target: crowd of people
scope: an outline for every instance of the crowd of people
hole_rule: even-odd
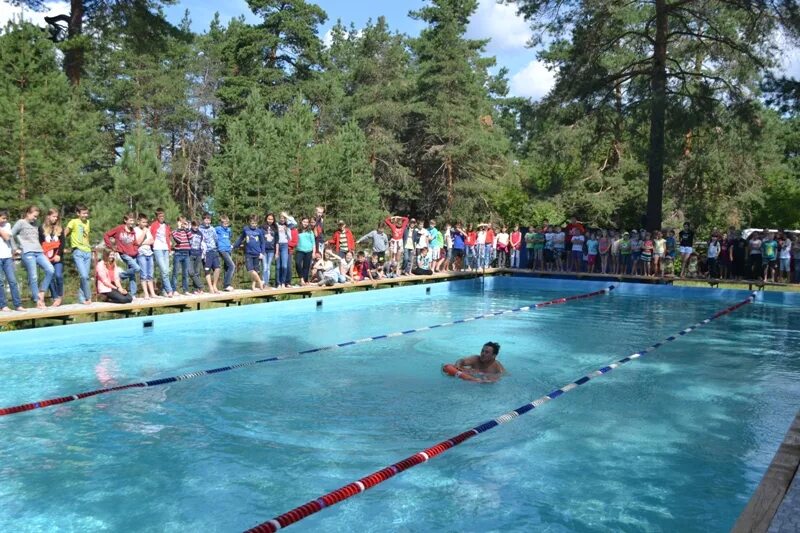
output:
[[[389,216],[368,233],[357,239],[344,221],[337,221],[331,236],[327,237],[324,207],[317,207],[312,216],[296,218],[286,213],[251,216],[243,229],[235,233],[227,216],[221,215],[213,225],[211,214],[205,212],[199,221],[178,217],[173,228],[160,208],[152,218],[145,214],[125,213],[121,224],[103,233],[101,246],[92,246],[89,208],[79,204],[74,217],[63,225],[58,209],[50,209],[40,224],[40,209],[33,205],[11,226],[8,211],[0,211],[0,311],[24,310],[15,272],[15,260],[20,260],[27,274],[31,297],[39,308],[45,308],[48,293],[53,307],[61,305],[64,297],[64,255],[70,253],[79,279],[78,302],[91,305],[95,293],[102,302],[129,303],[136,297],[148,299],[234,290],[235,254],[241,250],[252,290],[311,285],[326,285],[441,272],[509,267],[554,272],[583,272],[621,275],[702,277],[800,282],[800,241],[788,232],[754,232],[746,236],[732,228],[725,234],[715,230],[700,243],[688,222],[682,229],[661,231],[588,229],[574,217],[563,225],[540,224],[521,231],[519,225],[446,223],[440,230],[435,219],[426,222],[405,216]],[[10,292],[12,307],[8,306],[6,292]],[[90,275],[94,261],[94,288]]]

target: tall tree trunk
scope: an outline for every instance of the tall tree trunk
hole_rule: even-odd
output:
[[[647,228],[657,230],[661,228],[663,203],[663,182],[665,151],[666,80],[667,35],[668,31],[668,9],[666,0],[655,0],[656,14],[656,31],[654,49],[653,69],[651,83],[651,112],[650,135],[648,197],[646,218]]]
[[[74,41],[65,52],[64,65],[64,69],[68,78],[73,85],[79,85],[81,81],[81,77],[84,61],[84,49],[82,45],[76,47]],[[82,35],[82,28],[84,13],[84,0],[70,0],[71,7],[70,16],[68,24],[68,41],[78,38]]]
[[[20,200],[26,200],[29,192],[27,171],[26,164],[26,149],[25,126],[25,106],[24,99],[20,99],[19,108],[19,146],[18,169],[18,173],[21,185],[20,194]]]

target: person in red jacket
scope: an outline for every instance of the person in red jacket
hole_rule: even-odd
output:
[[[484,263],[483,268],[489,268],[491,265],[496,253],[495,232],[495,227],[490,224],[486,224],[485,248],[485,252]]]
[[[136,276],[142,271],[136,259],[138,255],[138,247],[136,243],[136,235],[134,231],[135,217],[133,213],[128,213],[122,218],[124,223],[108,231],[104,235],[104,242],[106,247],[117,252],[119,256],[125,263],[127,267],[126,271],[120,273],[120,279],[129,279],[129,292],[131,296],[135,296],[137,287],[136,282]]]
[[[573,229],[578,229],[581,235],[585,235],[586,230],[583,224],[577,220],[576,216],[572,216],[569,223],[565,226],[565,248],[568,252],[567,255],[567,271],[570,271],[572,267],[572,255],[569,251],[572,251],[571,242],[573,234]]]
[[[390,216],[385,219],[386,226],[391,230],[391,237],[389,245],[389,250],[392,257],[398,264],[401,262],[404,248],[403,247],[403,236],[409,223],[409,217]],[[399,220],[400,224],[396,225]]]
[[[514,226],[514,230],[510,236],[511,260],[511,268],[520,268],[520,258],[522,243],[522,235],[520,231],[519,225],[518,224]]]
[[[476,270],[478,265],[477,233],[470,222],[466,229],[466,236],[465,240],[466,252],[466,268],[470,270]]]
[[[355,252],[355,240],[352,233],[343,221],[338,221],[338,230],[334,233],[332,238],[329,242],[333,247],[339,257],[344,258],[347,252],[351,251]]]

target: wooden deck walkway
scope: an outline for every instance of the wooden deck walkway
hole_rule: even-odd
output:
[[[24,311],[0,312],[0,329],[7,324],[17,323],[34,326],[40,321],[59,321],[65,324],[73,321],[76,317],[89,316],[95,321],[101,320],[101,315],[128,316],[152,315],[155,310],[172,310],[181,312],[194,309],[199,310],[203,304],[240,305],[246,300],[269,301],[281,296],[293,296],[310,297],[315,294],[340,293],[350,289],[368,290],[380,287],[387,287],[480,277],[484,275],[521,275],[545,278],[628,282],[671,285],[676,281],[686,281],[707,282],[710,287],[722,287],[737,284],[747,284],[751,290],[756,289],[763,290],[765,286],[785,287],[785,284],[765,283],[753,280],[735,281],[695,278],[657,277],[586,273],[539,271],[522,269],[494,268],[473,272],[452,272],[440,273],[429,276],[413,276],[335,285],[331,287],[314,286],[284,289],[268,289],[256,291],[242,289],[214,294],[192,295],[144,300],[139,298],[130,304],[119,304],[95,302],[89,305],[73,304],[44,309],[29,308]]]
[[[800,412],[798,412],[785,437],[757,488],[732,529],[732,533],[760,533],[768,531],[773,520],[782,504],[792,482],[797,475],[800,467]],[[800,521],[796,519],[798,510],[789,509],[789,515],[782,517],[795,523]],[[787,529],[781,527],[776,529],[782,531]]]
[[[282,289],[246,290],[242,289],[214,294],[189,295],[170,298],[144,299],[140,298],[129,304],[118,304],[99,302],[88,304],[72,304],[44,309],[29,308],[23,311],[0,312],[0,327],[6,324],[19,323],[28,323],[35,327],[38,322],[49,320],[60,321],[65,324],[73,321],[75,317],[90,316],[96,322],[105,314],[128,316],[152,315],[156,309],[183,311],[195,309],[199,310],[203,304],[215,303],[227,306],[240,305],[246,300],[272,301],[281,296],[296,296],[307,297],[329,293],[341,293],[349,289],[370,290],[374,288],[426,283],[449,280],[474,278],[497,273],[499,269],[487,269],[479,272],[453,272],[439,273],[428,276],[404,276],[397,278],[342,284],[331,286],[316,286]]]
[[[735,280],[700,278],[687,278],[672,276],[665,277],[593,273],[579,272],[563,272],[505,268],[496,270],[500,273],[507,273],[522,274],[539,277],[559,279],[600,280],[673,285],[675,281],[706,283],[713,288],[740,285],[747,285],[750,290],[762,290],[766,287],[774,287],[779,288],[788,287],[788,284],[782,283],[764,282],[760,280]]]

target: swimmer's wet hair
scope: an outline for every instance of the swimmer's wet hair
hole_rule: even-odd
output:
[[[492,348],[494,352],[495,355],[498,355],[500,350],[500,346],[498,343],[494,342],[488,342],[484,344],[484,346],[488,346]]]

